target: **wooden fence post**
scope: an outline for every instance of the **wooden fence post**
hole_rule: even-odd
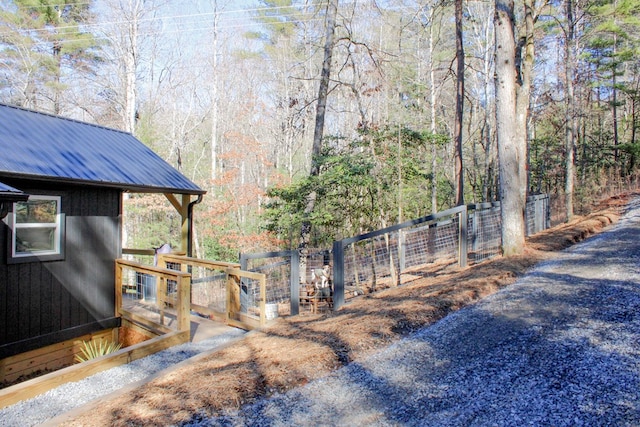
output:
[[[227,314],[226,312],[227,321],[232,320],[238,320],[231,314],[239,313],[241,308],[240,295],[240,277],[237,276],[229,271],[227,271]]]
[[[122,306],[122,280],[123,266],[116,259],[115,266],[115,317],[118,317],[122,314],[120,313]]]

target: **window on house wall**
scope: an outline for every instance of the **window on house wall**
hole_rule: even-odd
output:
[[[11,232],[9,262],[24,262],[36,260],[58,260],[64,258],[64,216],[61,212],[61,200],[59,196],[30,196],[27,201],[14,203],[9,225]]]

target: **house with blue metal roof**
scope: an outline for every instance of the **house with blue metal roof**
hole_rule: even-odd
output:
[[[182,217],[182,252],[190,252],[190,230],[192,207],[201,200],[204,191],[137,139],[132,134],[87,123],[6,105],[0,104],[0,264],[0,359],[119,326],[119,320],[115,314],[115,260],[122,257],[122,215],[123,193],[132,192],[164,194]]]

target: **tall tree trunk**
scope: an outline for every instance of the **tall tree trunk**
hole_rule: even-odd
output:
[[[519,195],[522,206],[522,240],[524,241],[526,230],[524,224],[524,213],[526,206],[526,200],[529,183],[528,152],[528,144],[530,133],[530,124],[531,84],[533,71],[535,47],[534,42],[534,11],[533,4],[534,0],[524,0],[523,4],[524,8],[524,33],[520,38],[516,51],[516,57],[517,63],[516,72],[518,77],[516,81],[516,89],[517,139],[518,158],[519,162],[520,177],[519,187],[520,191]]]
[[[566,0],[565,5],[565,9],[567,25],[566,31],[565,54],[565,79],[566,91],[565,134],[566,160],[565,171],[565,206],[566,220],[570,221],[574,215],[573,198],[575,173],[574,169],[576,126],[576,121],[574,105],[575,101],[574,96],[574,88],[573,81],[575,61],[574,48],[575,50],[575,26],[572,0]]]
[[[429,10],[430,15],[429,18],[430,25],[429,26],[429,77],[430,99],[430,132],[435,136],[437,131],[436,120],[436,103],[437,99],[435,83],[434,47],[434,27],[433,18],[435,14],[432,6]],[[433,140],[432,147],[432,158],[431,171],[432,175],[431,182],[431,208],[432,213],[436,213],[438,208],[437,203],[437,144]]]
[[[338,0],[330,0],[327,6],[326,25],[326,35],[324,47],[324,57],[318,94],[314,133],[312,148],[312,155],[310,173],[311,177],[319,175],[318,157],[321,153],[322,147],[325,115],[330,77],[337,11],[338,4]],[[301,227],[300,242],[299,246],[301,263],[300,267],[301,283],[306,282],[306,262],[311,234],[311,224],[308,219],[315,207],[317,194],[313,190],[307,197],[304,213],[305,218]]]
[[[611,89],[612,93],[612,99],[611,106],[612,110],[614,149],[614,164],[618,167],[619,156],[619,152],[618,148],[619,142],[618,119],[617,104],[618,103],[617,98],[617,65],[612,65],[612,85]],[[617,56],[617,35],[614,34],[613,48],[613,52],[612,59],[614,63],[618,61]]]
[[[218,107],[218,91],[219,81],[218,77],[219,73],[218,66],[218,29],[219,17],[217,0],[213,0],[212,4],[214,12],[213,23],[212,46],[212,66],[211,89],[211,144],[210,159],[212,186],[216,185],[214,183],[218,176],[218,172],[217,168],[218,164],[218,124],[219,120]]]
[[[484,100],[485,104],[484,109],[484,123],[485,131],[483,132],[484,138],[484,173],[482,193],[483,197],[483,201],[490,201],[495,197],[494,156],[492,152],[494,143],[493,126],[493,122],[492,118],[495,118],[494,109],[495,104],[494,99],[490,94],[490,87],[492,75],[490,57],[492,50],[485,47],[483,58],[483,72],[484,78],[483,82]],[[485,40],[489,43],[490,38],[493,38],[490,25],[485,25]]]
[[[53,115],[59,115],[62,113],[61,104],[61,90],[62,58],[61,52],[62,50],[61,42],[57,41],[54,44],[53,53],[55,65],[54,75],[55,81],[55,85],[53,89]]]
[[[144,2],[140,0],[132,0],[126,4],[114,2],[115,7],[120,8],[122,13],[126,20],[123,34],[120,35],[124,77],[124,110],[123,125],[125,131],[135,134],[136,113],[137,105],[137,76],[139,61],[139,51],[138,40],[140,24],[140,20],[143,16],[145,12]]]
[[[457,71],[456,80],[457,84],[456,91],[456,113],[454,128],[455,154],[454,158],[455,170],[455,177],[456,205],[464,205],[464,184],[463,163],[462,140],[464,98],[464,68],[465,70],[463,39],[462,20],[463,16],[462,5],[462,0],[455,0],[455,7],[456,45]]]
[[[519,137],[516,124],[517,118],[516,109],[516,84],[517,74],[515,33],[514,0],[495,0],[495,13],[494,17],[496,46],[496,121],[498,145],[502,231],[502,249],[505,256],[521,253],[524,243],[524,204],[521,196],[522,176],[525,172],[520,166],[523,160]]]

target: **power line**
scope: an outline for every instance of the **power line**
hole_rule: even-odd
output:
[[[292,6],[265,6],[267,7],[248,8],[210,12],[205,12],[177,15],[171,15],[155,16],[138,19],[126,19],[108,22],[86,23],[81,23],[73,25],[60,26],[56,27],[57,30],[74,29],[79,25],[83,28],[90,30],[93,28],[100,28],[110,26],[126,25],[132,22],[145,23],[162,22],[167,21],[172,22],[186,18],[221,17],[222,20],[229,19],[235,20],[240,19],[246,19],[251,20],[250,13],[271,12],[288,9],[292,10],[291,14],[271,15],[268,17],[281,18],[287,18],[293,16],[309,14],[314,12],[304,12]],[[225,15],[230,15],[235,14],[247,15],[247,17],[237,18],[225,18]],[[30,29],[30,31],[39,32],[49,32],[51,28],[42,28],[38,29]],[[89,4],[84,2],[82,3],[74,3],[80,5]]]
[[[173,24],[174,29],[162,28],[139,32],[138,37],[147,37],[172,34],[184,34],[207,31],[210,31],[214,29],[212,25],[206,25],[188,28],[178,28],[178,24]],[[265,26],[265,23],[248,21],[230,25],[221,25],[216,28],[221,31],[243,28],[260,27]],[[310,18],[308,19],[300,19],[291,21],[287,21],[287,23],[297,24],[314,22],[322,20],[319,18]],[[93,34],[95,40],[110,40],[112,35],[103,31],[102,30],[103,35]],[[60,39],[56,39],[55,42],[63,44],[67,42],[78,41],[74,38],[64,38]],[[44,41],[34,43],[34,46],[46,46],[53,42]],[[0,33],[3,37],[11,33],[10,32]]]
[[[293,8],[289,6],[269,6],[265,7],[238,9],[226,11],[194,13],[190,14],[157,16],[142,19],[137,22],[157,22],[161,24],[160,28],[147,28],[139,33],[139,37],[144,37],[171,34],[186,34],[214,30],[213,21],[207,21],[206,17],[254,12],[270,12]],[[77,26],[66,26],[56,27],[55,30],[73,29],[80,28],[93,35],[96,40],[107,40],[111,38],[109,32],[105,30],[106,27],[113,28],[113,26],[129,24],[134,20],[122,20],[103,23],[81,24]],[[221,31],[266,26],[272,23],[257,21],[250,16],[245,17],[237,16],[224,18],[215,28]],[[324,19],[323,15],[318,15],[317,10],[305,11],[296,8],[291,14],[267,15],[266,18],[284,19],[296,17],[296,19],[283,20],[282,23],[301,24],[320,21]],[[53,34],[51,28],[42,28],[40,29],[28,29],[29,32]],[[56,42],[63,43],[76,40],[75,39],[57,39]],[[46,46],[51,42],[44,41],[34,44],[38,46]],[[12,31],[0,32],[0,36],[6,36],[14,32]],[[203,18],[201,19],[180,21],[184,18]],[[342,4],[356,4],[358,0]],[[84,2],[74,4],[80,5],[89,4]],[[211,22],[207,25],[200,25],[207,22]],[[185,28],[194,25],[196,27]]]

